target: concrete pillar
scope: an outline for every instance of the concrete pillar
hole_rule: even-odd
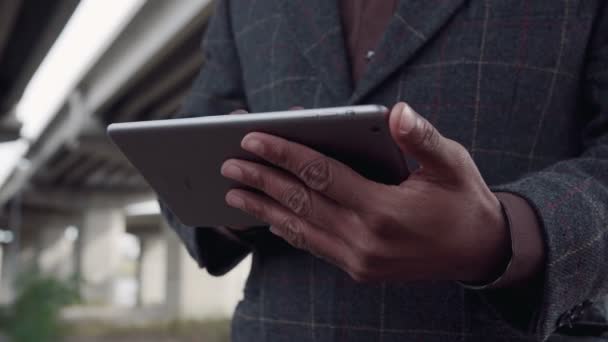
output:
[[[156,234],[150,233],[143,234],[139,236],[140,244],[140,252],[137,271],[138,291],[137,306],[144,307],[163,304],[165,300],[165,288],[167,251],[166,246],[166,240],[160,230]]]
[[[14,241],[3,247],[2,268],[2,272],[0,288],[0,303],[8,303],[12,302],[18,293],[18,289],[14,286],[19,277],[33,265],[36,259],[36,250],[35,245],[28,242],[27,244],[21,243],[17,244]]]
[[[31,267],[36,259],[36,252],[35,245],[31,240],[23,239],[21,232],[22,228],[13,231],[14,236],[13,241],[3,246],[2,265],[2,271],[0,289],[0,303],[11,303],[17,294],[18,290],[15,286],[18,279],[28,267]]]
[[[193,319],[198,320],[230,317],[242,295],[243,287],[250,268],[250,259],[246,260],[228,274],[222,277],[212,277],[204,270],[200,269],[188,253],[176,234],[168,228],[165,228],[167,244],[167,264],[166,309],[170,319],[178,319],[182,320]]]
[[[111,303],[113,296],[113,282],[119,268],[121,257],[119,247],[120,236],[125,232],[125,215],[120,209],[98,208],[90,208],[84,214],[78,238],[77,254],[79,255],[78,274],[81,286],[81,294],[86,302],[93,303]]]
[[[18,195],[15,200],[11,204],[7,213],[8,219],[7,225],[11,228],[12,236],[12,241],[6,245],[3,246],[2,261],[2,273],[0,279],[0,303],[5,304],[12,302],[15,296],[15,282],[18,277],[20,269],[20,259],[19,255],[21,250],[21,231],[22,227],[21,197]]]
[[[58,279],[67,280],[71,278],[75,271],[75,265],[74,261],[75,255],[75,240],[70,236],[66,232],[67,225],[63,224],[57,224],[57,225],[45,227],[39,229],[38,252],[38,267],[41,272],[52,276]],[[75,227],[67,229],[77,229]]]
[[[73,276],[75,259],[74,250],[74,239],[66,238],[65,230],[68,225],[78,222],[79,216],[66,216],[40,210],[27,210],[14,215],[19,218],[11,220],[18,223],[12,226],[13,240],[3,246],[2,276],[0,282],[0,296],[3,302],[11,302],[16,293],[13,288],[15,280],[32,272],[39,272],[60,279],[67,280]]]
[[[14,289],[13,285],[16,278],[16,250],[9,244],[5,245],[2,245],[2,272],[0,276],[0,303],[5,304],[11,302],[13,298],[14,294]]]
[[[5,246],[2,244],[0,244],[0,293],[2,289],[3,273],[3,268],[4,258]],[[1,293],[0,296],[1,298]]]

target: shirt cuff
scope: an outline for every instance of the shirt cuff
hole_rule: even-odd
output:
[[[474,285],[461,283],[465,288],[480,290],[494,288],[500,288],[524,286],[538,275],[542,270],[545,254],[541,227],[535,212],[527,201],[521,197],[507,192],[497,192],[495,194],[502,206],[506,221],[510,232],[511,242],[511,258],[504,271],[498,278],[486,284],[478,285]]]

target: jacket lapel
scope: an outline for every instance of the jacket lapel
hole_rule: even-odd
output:
[[[400,67],[410,61],[413,57],[456,12],[467,0],[432,1],[428,0],[399,0],[398,7],[388,26],[374,57],[356,88],[350,99],[349,103],[356,103],[360,101]]]
[[[350,67],[345,48],[338,1],[334,0],[276,0],[286,19],[286,25],[290,27],[294,35],[294,43],[317,72],[321,80],[326,84],[328,89],[334,94],[338,103],[346,103],[352,94],[352,82],[350,72]]]

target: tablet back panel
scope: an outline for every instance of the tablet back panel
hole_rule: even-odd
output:
[[[108,129],[109,136],[183,224],[200,227],[226,225],[258,225],[263,224],[254,218],[226,204],[224,198],[228,189],[242,186],[221,176],[220,169],[225,159],[236,158],[261,162],[258,158],[240,148],[240,142],[247,133],[257,131],[276,135],[311,147],[349,165],[368,178],[387,184],[398,184],[407,177],[407,169],[401,153],[392,140],[388,129],[386,108],[379,106],[355,106],[305,111],[213,116],[182,119],[112,124]]]

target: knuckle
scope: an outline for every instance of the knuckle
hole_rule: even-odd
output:
[[[366,239],[357,239],[355,244],[351,245],[351,259],[352,263],[349,265],[351,270],[360,275],[365,275],[375,270],[381,259],[380,251],[377,247],[378,245],[373,238],[370,240]]]
[[[374,246],[376,245],[369,240],[363,241],[356,244],[353,248],[356,255],[357,264],[360,269],[368,269],[372,268],[374,264],[378,257],[378,250]]]
[[[311,202],[310,193],[300,186],[294,186],[287,189],[284,193],[282,200],[290,210],[301,216],[306,216],[310,213],[311,209]]]
[[[249,201],[245,201],[244,204],[244,209],[252,215],[259,220],[264,221],[266,221],[266,209],[264,205],[260,204],[254,204]]]
[[[322,191],[327,189],[331,184],[332,180],[332,176],[330,171],[329,162],[327,158],[322,157],[312,161],[308,163],[302,167],[299,173],[300,178],[310,187],[315,190]]]
[[[257,170],[249,168],[245,173],[244,171],[244,176],[246,177],[246,181],[252,185],[254,187],[264,190],[266,189],[266,181],[262,174]]]
[[[378,235],[382,235],[386,228],[391,225],[391,221],[387,214],[382,213],[380,214],[375,214],[368,216],[367,221],[367,226],[371,233]]]
[[[285,240],[293,246],[300,249],[306,249],[307,245],[303,232],[300,221],[294,218],[288,217],[281,222],[280,227],[283,231]]]
[[[278,165],[284,167],[288,166],[289,160],[289,152],[287,147],[285,146],[280,146],[277,144],[273,145],[271,145],[270,149],[270,153],[272,157],[274,162]]]

